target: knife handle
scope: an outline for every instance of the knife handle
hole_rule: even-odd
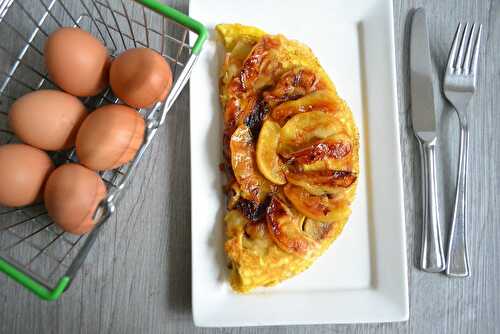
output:
[[[421,269],[427,272],[442,272],[445,268],[445,263],[442,245],[439,221],[438,199],[436,181],[436,170],[435,147],[436,138],[430,141],[419,140],[421,157],[422,173],[423,218],[422,235],[421,264]]]

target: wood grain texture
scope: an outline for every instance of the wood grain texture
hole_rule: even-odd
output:
[[[500,76],[500,1],[488,0],[405,1],[395,0],[394,5],[398,92],[404,184],[409,268],[410,320],[404,323],[384,324],[215,329],[197,329],[192,324],[190,298],[190,207],[189,114],[188,90],[183,92],[145,158],[128,194],[112,221],[101,235],[73,286],[59,301],[52,303],[42,302],[0,274],[0,333],[267,333],[271,334],[286,333],[494,333],[500,331],[500,241],[500,171]],[[469,237],[472,277],[468,279],[448,279],[444,275],[428,274],[416,269],[420,251],[421,215],[420,164],[417,147],[411,128],[409,113],[408,51],[409,13],[420,5],[426,8],[430,30],[432,56],[437,78],[441,79],[449,48],[458,22],[469,20],[484,23],[484,36],[479,65],[478,92],[471,103],[470,132]],[[437,91],[440,127],[439,160],[440,171],[439,180],[442,227],[445,237],[453,203],[458,146],[458,126],[456,115]],[[165,1],[186,13],[188,0]],[[204,222],[192,222],[193,228]]]

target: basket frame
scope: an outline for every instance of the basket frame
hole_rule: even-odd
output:
[[[43,300],[57,300],[68,288],[84,262],[102,228],[115,211],[119,201],[130,180],[132,175],[148,147],[151,143],[161,125],[165,122],[166,115],[188,81],[192,71],[208,35],[208,30],[199,22],[173,8],[154,0],[131,0],[178,24],[197,35],[196,40],[190,50],[190,55],[181,72],[168,95],[164,101],[156,103],[145,115],[146,127],[144,141],[125,172],[116,171],[122,175],[121,181],[110,190],[107,196],[99,205],[94,214],[94,219],[97,223],[94,229],[89,233],[80,249],[63,276],[59,278],[55,286],[51,286],[50,283],[15,260],[0,253],[0,272],[4,273],[18,283],[23,286]],[[0,88],[1,95],[19,65],[23,63],[23,57],[36,35],[40,32],[41,26],[48,15],[51,15],[50,10],[56,2],[62,4],[61,0],[51,0],[49,6],[42,2],[47,11],[38,22],[30,17],[37,26],[24,46],[9,71],[7,79]],[[0,0],[0,24],[15,0]],[[135,46],[137,46],[132,27],[132,20],[129,16],[123,0],[121,2]],[[91,20],[97,25],[89,10],[85,7]],[[50,80],[45,75],[39,73],[43,79],[40,87],[44,80]],[[72,19],[77,27],[81,16],[76,20]],[[118,28],[118,24],[115,14],[111,12]],[[74,156],[74,152],[68,156],[68,162]],[[121,34],[122,41],[125,48],[125,43]],[[146,39],[149,36],[146,28]],[[144,15],[144,22],[146,25],[146,19]],[[79,242],[79,238],[73,247]],[[85,6],[85,2],[80,2]]]

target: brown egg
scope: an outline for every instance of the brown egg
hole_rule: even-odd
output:
[[[101,92],[106,86],[108,82],[110,59],[108,52],[104,45],[96,38],[89,33],[81,29],[77,28],[65,27],[56,31],[49,36],[45,44],[44,55],[46,65],[50,78],[61,88],[72,95],[79,96],[92,96]]]
[[[41,199],[43,187],[46,180],[54,168],[53,164],[46,152],[24,144],[7,144],[0,147],[0,205],[11,207],[19,207],[32,204]]]
[[[112,62],[110,72],[110,85],[115,95],[127,104],[135,108],[141,108],[150,106],[159,101],[167,95],[171,88],[172,84],[172,73],[169,65],[165,59],[157,52],[146,48],[135,48],[126,51],[120,55]]]
[[[53,90],[39,90],[27,94],[18,99],[12,106],[9,113],[9,123],[11,128],[17,136],[24,142],[38,148],[51,151],[66,149],[70,148],[74,146],[77,132],[81,124],[87,115],[86,109],[82,102],[77,98],[64,92]]]
[[[46,184],[44,195],[45,204],[48,214],[59,227],[65,231],[73,234],[80,235],[92,230],[95,224],[92,218],[95,211],[100,202],[106,195],[106,188],[102,180],[97,173],[77,164],[70,163],[58,167],[50,176]]]
[[[142,143],[144,138],[145,124],[143,117],[134,109],[124,105],[107,105],[97,109],[88,116],[83,123],[77,135],[76,144],[76,152],[81,164],[93,170],[98,171],[112,169],[116,168],[130,161],[135,155]]]

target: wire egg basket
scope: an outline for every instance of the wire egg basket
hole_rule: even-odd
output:
[[[108,189],[108,195],[99,205],[94,215],[96,226],[90,233],[82,236],[74,236],[61,230],[51,221],[42,203],[20,208],[0,208],[0,270],[41,298],[47,300],[56,300],[67,289],[85,260],[104,224],[114,212],[117,204],[147,148],[164,122],[167,113],[186,84],[207,36],[207,30],[203,25],[178,11],[154,0],[79,0],[68,1],[60,0],[0,0],[0,35],[2,39],[0,46],[0,145],[19,141],[8,127],[8,112],[11,105],[19,97],[36,89],[58,89],[48,76],[43,62],[43,45],[49,34],[63,26],[79,27],[91,33],[104,43],[113,57],[130,48],[147,47],[158,51],[171,65],[174,80],[171,91],[165,100],[150,108],[138,110],[146,120],[146,129],[143,143],[133,160],[126,165],[114,170],[100,173]],[[90,111],[104,104],[120,102],[108,87],[101,95],[81,99]],[[76,162],[77,158],[73,150],[62,152],[49,152],[56,165],[68,162]],[[190,32],[195,41],[191,46],[187,40]]]

